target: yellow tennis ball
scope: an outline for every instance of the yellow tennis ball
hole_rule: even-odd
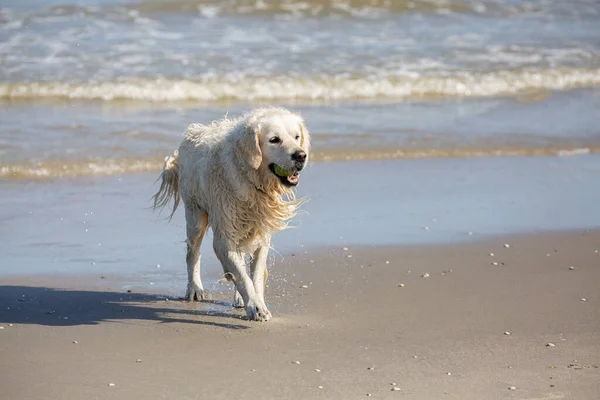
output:
[[[277,175],[283,177],[288,177],[293,174],[293,172],[285,169],[275,164],[274,166],[274,170]]]

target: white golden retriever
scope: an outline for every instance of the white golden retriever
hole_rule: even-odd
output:
[[[224,118],[209,125],[193,124],[189,126],[178,151],[165,159],[161,187],[154,197],[154,207],[163,208],[171,199],[175,200],[171,217],[182,199],[185,206],[187,237],[187,260],[188,282],[186,298],[190,301],[207,299],[206,293],[201,282],[200,265],[200,246],[207,228],[211,226],[214,233],[213,248],[224,269],[225,277],[235,284],[234,306],[245,307],[249,320],[267,321],[272,317],[264,301],[264,288],[267,276],[266,262],[270,245],[271,235],[285,228],[288,220],[296,214],[302,202],[294,197],[293,189],[298,183],[299,173],[307,164],[310,145],[309,133],[301,117],[282,108],[265,108],[255,110],[237,119]],[[247,272],[245,254],[251,254],[250,277]]]

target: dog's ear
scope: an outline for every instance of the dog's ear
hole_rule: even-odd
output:
[[[301,121],[299,125],[300,125],[301,139],[300,145],[304,151],[308,154],[310,150],[310,134],[303,121]]]
[[[259,142],[259,125],[250,124],[245,126],[241,134],[237,139],[235,143],[234,150],[240,158],[254,169],[258,169],[262,162],[262,154]]]

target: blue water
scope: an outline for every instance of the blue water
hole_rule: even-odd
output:
[[[350,246],[439,244],[476,241],[497,235],[564,230],[596,229],[600,227],[600,155],[561,158],[549,157],[522,158],[437,159],[318,163],[302,173],[299,194],[310,198],[302,214],[294,221],[295,228],[276,234],[270,261],[276,264],[293,253],[313,252],[321,248]],[[87,178],[46,183],[15,181],[1,183],[0,212],[0,275],[33,274],[107,275],[115,274],[133,277],[136,283],[164,285],[177,294],[185,282],[185,229],[182,209],[178,210],[171,222],[151,211],[149,198],[157,188],[154,174]],[[203,246],[203,274],[213,283],[221,275],[221,268],[212,251],[210,230]]]
[[[283,105],[304,113],[322,159],[340,147],[350,148],[360,158],[376,158],[377,148],[410,149],[396,157],[436,157],[463,148],[453,156],[528,154],[550,154],[577,149],[593,153],[600,152],[600,3],[593,0],[520,1],[430,0],[375,1],[367,0],[278,0],[266,2],[249,0],[50,0],[2,0],[0,8],[0,179],[69,177],[158,170],[164,156],[176,148],[187,125],[237,114],[263,104]]]

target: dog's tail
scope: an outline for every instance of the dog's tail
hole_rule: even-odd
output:
[[[168,156],[165,158],[163,170],[158,180],[161,180],[161,185],[157,193],[153,197],[154,203],[153,207],[156,211],[157,208],[162,210],[169,202],[172,198],[174,201],[173,208],[169,218],[170,220],[175,212],[180,202],[179,183],[179,166],[178,151],[176,150],[172,156]]]

